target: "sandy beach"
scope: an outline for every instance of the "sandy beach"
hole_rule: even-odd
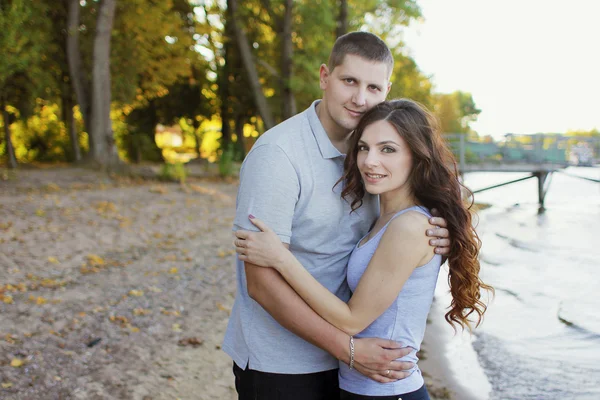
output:
[[[76,168],[26,169],[0,180],[0,385],[0,399],[235,399],[230,358],[219,349],[236,292],[231,229],[237,183],[212,179],[189,179],[186,185],[128,178],[113,179],[93,171]],[[447,336],[433,323],[428,326],[422,365],[431,394],[437,399],[471,399],[449,372],[442,336]]]

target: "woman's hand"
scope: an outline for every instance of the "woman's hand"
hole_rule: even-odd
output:
[[[254,225],[262,231],[258,232],[239,230],[234,233],[237,238],[234,242],[235,248],[240,260],[262,267],[272,267],[278,270],[282,267],[286,260],[291,254],[278,237],[264,222],[250,215],[249,218]]]

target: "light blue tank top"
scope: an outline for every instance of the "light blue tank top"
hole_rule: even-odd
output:
[[[340,387],[349,392],[362,395],[377,396],[399,395],[417,390],[425,383],[417,364],[418,358],[416,354],[419,349],[424,336],[426,325],[426,320],[433,300],[433,296],[442,260],[442,256],[435,254],[428,263],[415,269],[407,280],[393,304],[369,326],[354,337],[375,337],[395,340],[415,349],[410,354],[398,360],[414,362],[415,366],[408,377],[402,380],[390,383],[378,383],[349,368],[345,363],[340,363],[339,375]],[[351,291],[355,290],[391,220],[408,211],[416,211],[430,217],[430,212],[426,208],[415,206],[398,212],[379,232],[362,245],[358,243],[350,256],[347,272],[347,280]]]

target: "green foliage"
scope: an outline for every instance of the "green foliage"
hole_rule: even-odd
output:
[[[600,137],[600,132],[598,129],[594,128],[594,129],[588,131],[582,130],[577,130],[569,131],[565,134],[568,136],[583,137]]]
[[[172,164],[170,163],[162,164],[159,174],[160,180],[175,181],[184,184],[186,180],[188,174],[184,164],[180,163],[176,163]]]
[[[391,78],[392,86],[388,95],[388,99],[401,98],[409,98],[419,102],[431,109],[434,101],[432,90],[433,90],[432,84],[428,77],[421,72],[413,59],[401,53],[398,49],[394,56],[395,60],[394,69]]]
[[[225,1],[202,2],[183,0],[150,1],[144,0],[130,0],[117,3],[111,46],[112,119],[114,134],[121,158],[131,161],[164,161],[163,154],[154,138],[156,124],[173,125],[182,118],[190,121],[190,133],[183,135],[191,140],[194,132],[205,132],[199,126],[201,121],[222,120],[230,130],[221,129],[223,149],[205,150],[212,133],[201,137],[203,152],[214,160],[219,154],[219,170],[222,175],[231,175],[235,160],[243,155],[242,146],[236,142],[233,132],[246,125],[261,133],[264,128],[258,113],[231,29]],[[71,94],[65,54],[66,3],[41,0],[34,5],[24,0],[0,1],[3,12],[0,16],[0,45],[7,57],[0,58],[0,86],[10,105],[18,109],[27,121],[12,124],[16,149],[21,161],[71,159],[68,135],[63,122],[60,98]],[[422,14],[415,0],[348,0],[348,30],[364,29],[379,34],[392,48],[396,61],[392,77],[393,86],[389,97],[410,97],[430,107],[439,102],[433,97],[431,81],[419,69],[414,60],[404,54],[401,39],[402,29]],[[339,2],[321,0],[315,13],[315,1],[298,0],[293,2],[292,32],[293,54],[291,86],[299,112],[321,95],[318,76],[320,64],[325,63],[334,42],[339,13]],[[263,90],[277,121],[282,119],[281,36],[284,7],[284,0],[247,0],[239,3],[239,21],[250,42]],[[93,43],[99,1],[81,1],[79,35],[83,74],[89,82],[91,76]],[[452,98],[450,108],[457,113],[450,119],[458,122],[457,129],[467,129],[470,119],[479,114],[470,96]],[[45,110],[35,104],[38,97],[45,99]],[[36,114],[37,119],[27,119],[27,107]],[[84,130],[79,117],[77,124],[78,132]],[[247,137],[246,150],[255,138]],[[80,143],[86,148],[85,136],[80,136]],[[193,142],[184,146],[195,147]]]
[[[193,30],[189,28],[187,15],[194,12],[187,1],[163,1],[129,0],[118,3],[116,12],[111,49],[111,71],[113,75],[114,100],[135,105],[145,105],[148,100],[166,95],[168,86],[174,83],[182,76],[190,76],[190,66],[196,63],[199,58],[198,54],[192,51],[193,39]]]
[[[0,58],[0,88],[5,89],[15,75],[21,73],[27,73],[30,77],[42,72],[40,67],[44,52],[49,44],[46,37],[46,32],[49,28],[49,22],[43,16],[47,9],[42,5],[33,5],[29,2],[24,0],[13,0],[8,3],[4,2],[0,3],[0,42],[3,54]]]
[[[11,125],[12,139],[15,150],[17,161],[21,163],[40,162],[57,162],[74,161],[74,156],[68,133],[63,121],[59,118],[60,110],[57,104],[38,99],[32,116],[26,119],[19,119]],[[86,134],[79,134],[79,144],[83,151],[87,150],[88,146]],[[75,113],[75,120],[80,132],[83,124],[80,113]],[[9,107],[9,112],[18,115],[18,110]],[[0,156],[5,153],[4,142],[0,148]]]
[[[466,92],[456,91],[449,94],[436,94],[434,97],[434,110],[440,121],[440,127],[442,132],[447,133],[472,133],[470,123],[475,121],[481,111],[476,106],[471,94]]]
[[[13,0],[8,2],[4,1],[0,2],[0,48],[3,54],[0,58],[0,111],[7,106],[12,106],[18,110],[21,118],[30,116],[35,106],[35,97],[45,93],[46,85],[52,73],[47,64],[48,52],[54,47],[47,37],[47,33],[50,28],[50,23],[45,16],[47,8],[44,4],[34,5],[24,0]],[[14,121],[10,120],[9,126]]]

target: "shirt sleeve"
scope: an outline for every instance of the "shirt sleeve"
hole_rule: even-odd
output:
[[[278,145],[265,144],[252,149],[244,161],[240,173],[240,183],[238,191],[236,206],[236,213],[234,221],[234,230],[242,229],[255,231],[259,230],[248,219],[249,213],[265,222],[280,238],[285,243],[290,243],[292,225],[295,207],[299,197],[300,189],[298,175],[294,167],[286,154]]]

